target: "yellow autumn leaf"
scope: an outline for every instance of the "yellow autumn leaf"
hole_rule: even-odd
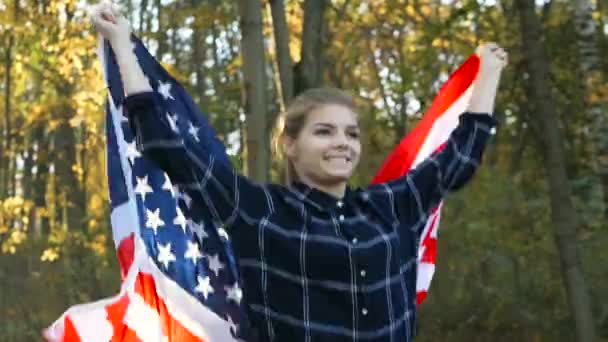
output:
[[[58,259],[59,258],[59,254],[56,248],[46,248],[48,249],[44,250],[41,256],[41,261],[45,261],[52,262]]]

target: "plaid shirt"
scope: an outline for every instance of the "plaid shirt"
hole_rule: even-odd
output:
[[[401,178],[391,182],[373,185],[363,189],[348,188],[342,199],[298,183],[289,188],[272,184],[260,185],[236,174],[230,166],[215,160],[206,152],[204,142],[186,141],[172,130],[161,100],[153,92],[129,96],[124,102],[141,151],[167,172],[172,181],[192,197],[193,206],[199,206],[203,222],[213,222],[226,228],[230,234],[243,281],[244,297],[254,331],[251,340],[274,341],[412,341],[415,331],[416,308],[415,303],[417,248],[421,231],[430,212],[449,191],[460,188],[470,179],[481,160],[483,150],[496,122],[490,115],[465,113],[444,149]]]

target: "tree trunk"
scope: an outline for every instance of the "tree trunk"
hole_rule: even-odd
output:
[[[82,187],[74,170],[77,165],[76,133],[69,123],[69,119],[74,110],[64,103],[57,111],[63,113],[62,122],[54,133],[54,143],[53,160],[55,167],[55,171],[57,182],[56,190],[59,195],[59,200],[58,209],[63,210],[61,213],[64,222],[69,230],[81,230],[84,213],[84,200]],[[70,90],[62,92],[66,98],[70,98]]]
[[[12,134],[11,95],[12,97],[11,90],[12,81],[11,77],[12,65],[12,51],[14,43],[14,38],[13,34],[9,33],[7,35],[7,43],[5,53],[5,68],[4,91],[4,113],[4,134],[2,144],[2,159],[0,165],[0,169],[2,169],[2,175],[0,187],[0,198],[3,199],[11,195],[9,192],[9,185],[10,169],[12,150]]]
[[[595,336],[593,317],[591,309],[589,294],[578,256],[576,231],[580,221],[578,215],[573,206],[569,181],[566,170],[563,141],[558,123],[557,108],[552,98],[548,64],[550,60],[546,52],[541,36],[541,25],[535,10],[535,2],[531,0],[516,0],[516,4],[519,14],[522,36],[523,50],[527,71],[531,77],[527,83],[530,103],[535,113],[534,117],[544,129],[544,133],[541,137],[543,144],[541,150],[545,160],[550,192],[551,212],[555,238],[560,257],[562,273],[576,327],[577,342],[589,342],[594,340]]]
[[[608,135],[608,120],[606,114],[608,109],[607,96],[604,85],[606,81],[603,71],[599,37],[596,22],[592,15],[593,8],[590,0],[576,0],[574,4],[575,10],[575,27],[578,37],[577,41],[580,64],[581,77],[584,81],[584,92],[587,96],[586,102],[592,135],[594,170],[599,177],[602,185],[604,197],[604,215],[608,220]]]
[[[161,0],[156,0],[155,5],[157,12],[157,29],[158,29],[156,37],[157,38],[158,46],[156,53],[156,59],[161,63],[163,55],[168,51],[167,45],[167,41],[166,28],[162,17],[163,15]]]
[[[205,78],[205,70],[204,63],[206,59],[206,43],[204,37],[204,33],[201,22],[202,18],[196,14],[193,25],[192,42],[192,63],[194,70],[196,83],[195,88],[196,90],[194,96],[198,99],[197,104],[201,107],[204,102],[206,89]],[[199,0],[192,0],[191,5],[197,14],[199,11]]]
[[[145,26],[145,14],[147,10],[147,6],[148,0],[141,0],[140,4],[139,13],[139,35],[143,32],[149,28]]]
[[[248,176],[257,181],[262,182],[268,181],[269,159],[269,148],[268,143],[266,87],[266,65],[265,60],[261,0],[239,0],[240,22],[242,37],[243,69],[245,92],[245,97],[247,141],[247,166]]]
[[[34,207],[35,213],[33,214],[34,218],[31,222],[34,231],[34,235],[39,237],[47,235],[50,231],[50,223],[48,213],[45,212],[45,208],[48,208],[46,201],[46,196],[49,174],[49,143],[43,127],[41,124],[40,126],[36,127],[33,136],[37,147],[36,166],[37,171],[34,178],[32,187]]]
[[[285,12],[284,0],[270,0],[271,11],[272,17],[274,36],[277,54],[277,61],[279,70],[279,74],[281,82],[281,94],[284,106],[288,104],[293,96],[294,92],[293,88],[294,86],[293,65],[290,53],[289,42],[289,30],[287,24]]]
[[[296,67],[297,78],[295,88],[296,95],[301,92],[310,88],[319,87],[323,84],[322,55],[323,47],[322,34],[324,30],[325,21],[324,16],[327,5],[327,0],[305,0],[304,5],[304,18],[302,38],[302,45],[301,60]]]

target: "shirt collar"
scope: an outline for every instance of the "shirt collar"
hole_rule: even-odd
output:
[[[349,203],[353,196],[353,190],[347,185],[345,190],[345,194],[343,198],[339,198],[333,195],[309,186],[300,182],[293,182],[290,188],[299,199],[308,203],[322,211],[329,211],[333,209],[342,207],[345,203]]]

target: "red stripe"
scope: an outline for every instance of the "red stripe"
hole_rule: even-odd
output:
[[[66,316],[64,322],[64,331],[63,342],[81,342],[81,340],[73,323],[69,317],[70,316]]]
[[[425,247],[424,253],[421,258],[420,262],[430,263],[435,264],[436,260],[436,252],[437,242],[436,238],[432,238],[432,233],[436,228],[438,216],[434,216],[430,226],[426,235],[423,239],[422,245]]]
[[[128,237],[124,238],[120,243],[117,250],[118,258],[121,273],[122,281],[125,278],[133,262],[134,256],[134,233],[131,233]]]
[[[472,55],[452,74],[433,101],[431,106],[418,124],[400,143],[391,153],[385,161],[372,181],[372,183],[379,183],[389,181],[399,177],[405,175],[410,168],[436,120],[456,101],[457,101],[473,82],[477,74],[479,66],[479,59],[477,55]]]
[[[124,323],[124,319],[130,300],[127,294],[125,294],[116,302],[106,307],[107,318],[113,327],[113,334],[111,342],[141,342],[135,333]]]
[[[139,294],[144,300],[146,304],[159,313],[163,332],[168,337],[169,341],[198,342],[205,342],[191,333],[178,321],[171,316],[163,300],[157,294],[154,280],[152,276],[148,274],[139,273],[138,276],[135,287],[135,293]]]
[[[419,304],[423,302],[426,297],[428,292],[426,291],[418,291],[416,295],[416,303]]]

